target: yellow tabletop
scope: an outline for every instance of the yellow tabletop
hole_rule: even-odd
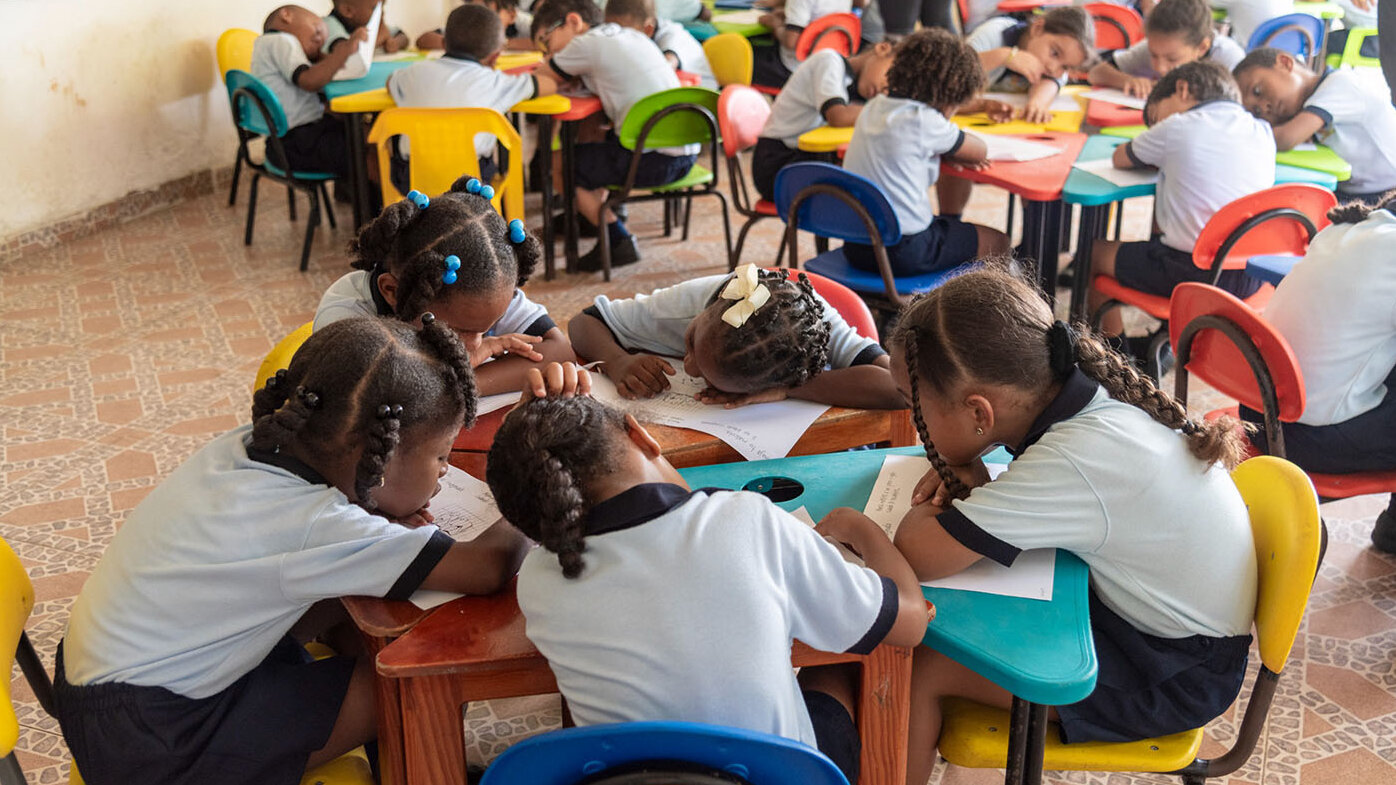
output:
[[[798,149],[805,152],[820,153],[832,153],[837,151],[839,147],[849,144],[853,136],[854,127],[850,126],[844,127],[836,127],[825,125],[800,135],[797,144]]]
[[[1046,123],[1031,123],[1016,119],[1001,123],[995,122],[983,113],[956,116],[951,120],[961,128],[972,129],[979,133],[1002,134],[1024,134],[1039,133],[1049,131],[1078,132],[1084,118],[1084,112],[1071,112],[1059,111],[1053,113],[1052,120]]]
[[[395,107],[395,103],[385,87],[335,98],[330,103],[330,110],[343,114],[354,113],[376,113]],[[555,94],[526,100],[511,107],[510,111],[538,115],[553,115],[565,113],[571,109],[571,100],[565,96]]]
[[[543,53],[536,51],[508,51],[500,54],[495,63],[495,69],[505,71],[543,62]]]

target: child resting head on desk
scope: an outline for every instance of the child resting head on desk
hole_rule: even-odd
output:
[[[880,643],[909,647],[920,642],[932,613],[909,566],[876,523],[814,530],[758,492],[692,489],[664,457],[658,444],[635,419],[587,396],[587,371],[549,364],[500,426],[487,459],[487,481],[505,519],[544,547],[528,554],[518,576],[518,600],[529,638],[548,661],[577,725],[650,720],[677,720],[712,723],[781,735],[821,749],[857,783],[860,745],[854,718],[854,675],[846,667],[804,668],[796,680],[791,667],[791,645],[795,638],[818,650],[867,654]],[[868,567],[853,565],[819,535],[831,534],[855,547]],[[550,395],[532,399],[539,388]]]
[[[418,587],[476,594],[497,592],[515,573],[528,543],[510,525],[499,523],[469,543],[457,543],[430,524],[429,501],[439,489],[455,434],[474,419],[476,393],[468,357],[452,332],[430,318],[422,328],[365,317],[343,320],[315,333],[253,399],[252,422],[215,438],[171,474],[132,511],[104,553],[73,608],[55,668],[56,714],[77,765],[92,782],[183,781],[238,783],[298,782],[304,772],[375,738],[373,658],[340,648],[343,655],[313,662],[302,646],[327,616],[316,604],[355,594],[406,600]]]
[[[613,300],[603,295],[569,322],[569,334],[581,358],[601,362],[600,370],[615,382],[622,397],[649,398],[670,387],[667,376],[676,372],[663,357],[682,357],[685,372],[705,380],[709,387],[698,396],[705,403],[734,406],[793,398],[858,408],[901,409],[906,408],[891,379],[886,352],[872,339],[861,336],[814,289],[805,275],[789,281],[784,270],[767,271],[745,264],[732,275],[702,277],[626,299]]]
[[[1129,95],[1146,98],[1156,79],[1179,66],[1196,60],[1205,59],[1218,63],[1230,71],[1245,57],[1245,50],[1234,39],[1214,33],[1212,9],[1205,0],[1161,0],[1148,15],[1145,24],[1146,39],[1126,49],[1108,53],[1088,74],[1091,85],[1118,88]]]
[[[1247,510],[1227,471],[1243,454],[1234,419],[1203,424],[1095,336],[1055,320],[1043,293],[1013,271],[990,264],[947,281],[905,308],[891,341],[894,370],[933,468],[920,483],[893,540],[923,581],[954,574],[985,557],[1010,566],[1023,549],[1062,548],[1077,554],[1091,569],[1090,620],[1100,669],[1095,691],[1086,701],[1054,709],[1065,741],[1140,739],[1199,727],[1228,709],[1244,679],[1256,591],[1256,562]],[[953,695],[1008,709],[1010,693],[937,652],[919,647],[914,656],[908,782],[925,782],[931,772],[941,725],[939,698]],[[1017,456],[1004,473],[991,482],[980,457],[999,444]],[[864,517],[847,509],[843,517]]]
[[[542,255],[541,245],[518,218],[506,223],[490,202],[493,190],[472,177],[461,177],[447,193],[431,199],[413,190],[403,201],[387,206],[351,243],[355,270],[332,284],[320,301],[314,322],[315,331],[346,317],[365,315],[389,316],[416,324],[428,310],[458,335],[468,352],[482,395],[520,390],[528,369],[540,362],[573,360],[571,345],[543,307],[530,301],[521,289]]]

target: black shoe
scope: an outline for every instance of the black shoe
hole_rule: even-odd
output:
[[[333,182],[333,198],[336,203],[347,204],[352,204],[353,199],[350,189],[339,181]]]
[[[1374,546],[1377,550],[1390,554],[1396,554],[1396,496],[1389,507],[1378,515],[1372,532],[1371,537]]]
[[[1155,368],[1155,357],[1150,350],[1157,332],[1142,336],[1124,337],[1124,353],[1130,356],[1141,370],[1157,379],[1173,368],[1175,360],[1170,344],[1166,342],[1160,347],[1158,361],[1160,366]]]
[[[585,238],[593,238],[597,236],[597,230],[595,225],[583,216],[576,215],[578,237]],[[553,222],[554,230],[559,233],[563,231],[565,226],[565,213],[555,213],[553,216]]]
[[[640,254],[636,238],[632,235],[617,243],[613,243],[611,247],[611,268],[616,268],[634,264],[640,261]],[[579,258],[576,269],[581,272],[595,272],[603,270],[600,246],[599,241],[591,251]]]

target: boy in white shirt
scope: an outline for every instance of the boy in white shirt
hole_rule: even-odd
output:
[[[653,0],[608,0],[605,6],[605,21],[639,31],[652,39],[673,68],[697,75],[700,79],[700,85],[710,89],[718,90],[718,84],[701,44],[680,23],[657,17]]]
[[[783,8],[762,15],[759,21],[771,29],[777,46],[764,46],[754,48],[753,84],[775,88],[781,88],[800,64],[796,56],[796,45],[803,30],[817,19],[830,14],[852,12],[852,0],[785,0]]]
[[[327,52],[331,51],[340,41],[347,40],[354,31],[370,25],[375,8],[382,3],[386,14],[386,0],[334,0],[331,13],[323,18],[329,32],[323,49]],[[399,28],[393,27],[380,17],[380,23],[376,29],[370,28],[375,35],[375,49],[391,54],[407,48],[409,41],[405,33]]]

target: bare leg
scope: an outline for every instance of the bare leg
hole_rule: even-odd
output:
[[[1118,242],[1097,239],[1092,246],[1092,275],[1102,275],[1114,277],[1116,268],[1116,257],[1119,246]],[[1107,336],[1118,335],[1124,330],[1120,309],[1114,308],[1106,314],[1100,327],[1101,333]],[[1093,287],[1088,291],[1088,311],[1092,314],[1109,299]]]
[[[973,223],[977,233],[977,256],[981,258],[990,257],[1008,253],[1010,242],[1008,236],[998,230]]]
[[[857,721],[857,695],[859,687],[860,666],[850,663],[804,668],[799,672],[799,682],[802,689],[826,693],[840,702],[848,712],[850,717]]]
[[[909,730],[907,785],[923,785],[929,780],[935,765],[942,722],[940,699],[944,697],[963,697],[986,705],[1007,709],[1012,705],[1012,694],[980,675],[934,650],[921,646],[914,651]]]
[[[358,659],[332,732],[324,747],[311,754],[307,763],[308,769],[327,763],[376,738],[374,675],[371,658],[364,657]]]
[[[973,182],[962,178],[950,176],[944,176],[938,180],[936,185],[939,210],[940,215],[958,216],[964,213],[973,188]]]
[[[606,189],[589,190],[578,187],[576,191],[576,199],[577,213],[599,227],[603,224],[598,218],[607,195]],[[607,210],[605,223],[612,223],[617,220],[613,213]]]

